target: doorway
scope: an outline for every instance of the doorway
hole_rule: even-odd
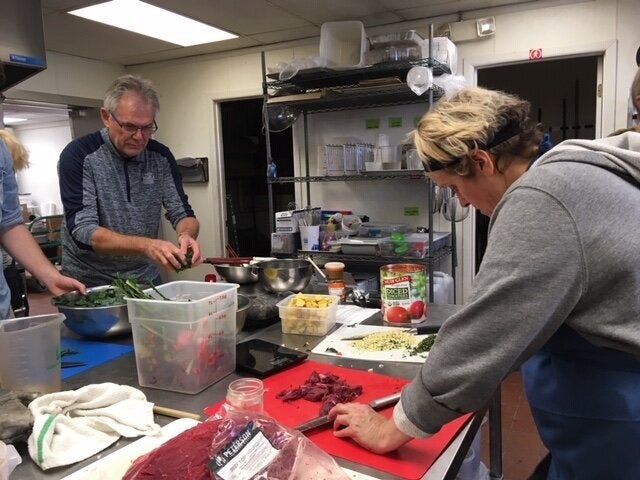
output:
[[[241,256],[271,256],[271,238],[267,182],[266,140],[262,123],[263,98],[252,99],[221,102],[220,107],[224,165],[226,201],[226,236],[228,245]],[[270,142],[272,157],[277,166],[278,176],[284,177],[293,176],[293,154],[292,131],[290,128],[284,131],[270,134]],[[294,201],[294,184],[273,184],[274,202],[277,210],[282,206]]]
[[[477,86],[514,94],[529,101],[531,105],[530,117],[543,124],[554,145],[566,139],[593,139],[596,135],[598,68],[602,56],[584,56],[562,59],[480,68],[477,73]],[[475,247],[475,271],[477,272],[486,248],[489,218],[476,210]]]

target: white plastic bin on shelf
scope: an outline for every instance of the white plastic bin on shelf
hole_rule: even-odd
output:
[[[335,22],[326,22],[321,25],[320,44],[319,51],[320,57],[327,60],[327,67],[335,69],[342,69],[357,68],[365,65],[365,60],[364,55],[368,48],[368,43],[363,23],[359,21],[339,21]]]

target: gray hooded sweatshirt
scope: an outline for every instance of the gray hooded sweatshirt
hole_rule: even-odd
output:
[[[640,357],[640,188],[603,167],[626,173],[640,183],[640,133],[628,132],[617,136],[595,140],[571,140],[563,142],[539,159],[533,167],[508,188],[492,215],[487,248],[469,299],[463,308],[445,322],[429,355],[419,373],[405,389],[394,411],[394,420],[402,431],[417,437],[436,432],[441,426],[464,413],[477,411],[485,406],[502,380],[544,345],[561,325],[565,324],[596,346],[619,350]]]

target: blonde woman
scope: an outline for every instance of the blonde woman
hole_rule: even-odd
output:
[[[1,214],[0,221],[0,246],[5,250],[28,271],[32,274],[55,295],[75,290],[86,293],[86,287],[75,279],[61,275],[54,265],[46,258],[40,247],[24,224],[23,216],[19,203],[17,184],[13,166],[14,161],[12,153],[16,151],[20,162],[27,162],[26,152],[18,140],[9,132],[0,130],[0,168],[2,187],[2,195],[0,199]],[[4,276],[0,276],[0,320],[13,317],[10,289]]]
[[[569,140],[558,145],[534,162],[542,132],[529,118],[529,103],[512,95],[470,87],[439,103],[423,116],[413,136],[428,177],[439,186],[453,189],[462,205],[472,205],[491,218],[487,248],[467,303],[445,322],[418,376],[405,388],[390,420],[361,404],[338,405],[331,410],[336,437],[348,437],[376,452],[390,452],[414,437],[427,437],[461,414],[482,409],[505,376],[520,367],[529,403],[540,435],[550,454],[550,469],[541,476],[550,479],[638,479],[640,463],[640,235],[640,135],[635,130],[599,140]]]

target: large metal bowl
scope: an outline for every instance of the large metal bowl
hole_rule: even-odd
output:
[[[268,291],[274,293],[286,292],[290,291],[295,292],[300,292],[308,285],[313,273],[313,266],[309,261],[298,259],[278,259],[264,261],[257,263],[258,278],[262,286]]]
[[[247,315],[251,306],[252,302],[250,298],[244,295],[238,294],[237,297],[236,327],[236,334],[239,334],[242,330],[246,321]]]
[[[79,335],[86,337],[97,338],[110,337],[127,334],[131,332],[131,325],[129,321],[126,302],[121,305],[99,307],[79,307],[57,306],[59,312],[65,315],[64,325],[70,330]],[[64,294],[64,297],[73,300],[81,296],[80,292],[75,291]],[[100,291],[111,287],[109,284],[88,289],[88,291]]]
[[[256,269],[253,265],[245,264],[240,265],[220,264],[214,264],[214,267],[217,273],[225,279],[228,283],[247,284],[258,282],[258,274]]]

